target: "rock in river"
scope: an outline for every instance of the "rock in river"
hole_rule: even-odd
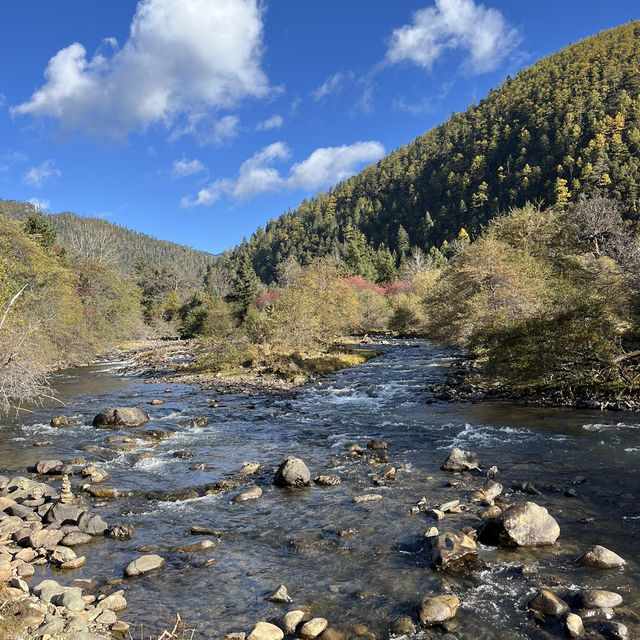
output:
[[[432,563],[435,568],[444,568],[452,564],[461,563],[478,559],[478,551],[475,541],[463,533],[445,532],[436,537],[431,538],[432,559]]]
[[[418,607],[418,616],[421,626],[428,627],[438,625],[443,623],[449,620],[455,616],[459,602],[458,598],[454,596],[442,595],[443,596],[425,597]]]
[[[311,475],[309,470],[302,459],[295,457],[287,457],[280,465],[274,477],[274,485],[281,487],[297,487],[309,485]]]
[[[262,495],[262,490],[258,485],[254,485],[237,495],[233,498],[233,502],[244,502],[259,499]]]
[[[607,569],[620,567],[625,565],[626,561],[621,557],[612,551],[600,545],[596,545],[578,560],[579,563],[590,568]]]
[[[95,416],[92,423],[94,427],[104,427],[137,426],[144,424],[149,421],[149,417],[147,413],[139,408],[135,407],[119,407],[106,409]]]
[[[480,533],[480,541],[487,544],[514,547],[526,547],[548,545],[554,544],[560,533],[559,525],[553,517],[548,513],[547,509],[531,502],[527,502],[509,507],[493,520],[488,521]]]
[[[462,450],[456,447],[457,448],[453,448],[447,459],[442,465],[441,469],[446,471],[457,472],[475,470],[479,470],[479,460],[477,454],[467,451]]]
[[[160,568],[165,564],[165,560],[161,556],[154,554],[148,554],[140,557],[133,561],[125,568],[124,573],[126,577],[133,577],[148,573]]]
[[[569,605],[552,592],[546,589],[542,589],[538,593],[529,603],[529,609],[544,615],[549,615],[557,617],[561,616],[569,611]]]
[[[281,640],[285,637],[283,631],[278,627],[270,623],[263,621],[256,624],[246,640]]]

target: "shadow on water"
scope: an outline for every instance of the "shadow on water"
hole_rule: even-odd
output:
[[[384,355],[359,367],[338,372],[287,397],[221,395],[187,386],[147,384],[139,378],[121,376],[118,362],[66,371],[56,378],[57,394],[67,407],[49,406],[3,424],[0,468],[17,471],[41,458],[79,459],[100,463],[112,475],[109,485],[133,492],[131,497],[108,502],[98,509],[109,522],[132,522],[138,527],[134,539],[124,542],[105,540],[90,544],[84,569],[56,578],[65,582],[79,576],[95,578],[101,585],[117,576],[143,545],[154,548],[167,559],[167,566],[159,573],[125,583],[129,609],[123,617],[155,631],[176,610],[206,638],[233,631],[248,631],[256,620],[275,617],[287,609],[264,600],[266,595],[283,582],[298,605],[306,604],[352,638],[356,622],[364,625],[379,638],[386,638],[393,618],[411,613],[422,596],[447,590],[461,598],[455,638],[541,638],[527,617],[525,604],[540,580],[574,589],[586,587],[618,590],[631,610],[640,603],[636,561],[640,547],[640,464],[640,421],[639,416],[559,409],[541,409],[492,404],[428,404],[427,386],[440,380],[450,353],[421,341],[398,342],[380,348]],[[552,549],[510,551],[482,548],[481,561],[460,571],[435,573],[423,548],[423,533],[435,522],[407,512],[423,495],[433,506],[457,497],[464,501],[482,482],[481,476],[462,476],[463,488],[445,486],[450,477],[438,468],[453,445],[478,452],[484,468],[495,464],[503,471],[499,478],[509,493],[514,483],[531,482],[542,492],[536,498],[513,492],[513,500],[532,499],[548,508],[561,524],[562,536]],[[229,478],[246,461],[261,462],[261,473],[249,479],[236,479],[243,486],[256,482],[264,491],[262,499],[241,505],[230,501],[239,489],[177,502],[148,499],[148,493],[210,485]],[[146,440],[134,429],[101,431],[90,426],[93,417],[101,408],[146,402],[161,397],[164,405],[144,405],[152,420],[144,428],[173,432],[160,442]],[[303,457],[314,475],[339,473],[343,483],[336,487],[284,491],[271,486],[274,469],[287,454]],[[597,542],[625,556],[631,565],[621,572],[587,573],[575,566],[575,557]],[[347,456],[346,444],[356,443],[364,448],[371,437],[386,440],[391,463],[373,466]],[[177,547],[197,540],[187,533],[193,524],[224,532],[214,551],[178,554]],[[454,529],[481,524],[478,517],[469,512],[447,518],[438,528]],[[76,420],[75,426],[50,428],[50,418],[62,412]],[[370,491],[383,496],[380,501],[354,505],[353,497]],[[523,576],[516,569],[524,563],[536,565],[539,576]],[[391,465],[397,469],[396,481],[375,483]],[[106,438],[131,438],[130,451]],[[32,448],[36,440],[52,440],[50,448]],[[206,416],[208,425],[192,426],[192,418]],[[174,457],[175,451],[193,450],[192,458]],[[49,574],[49,569],[39,569],[34,582]],[[575,488],[576,497],[564,497],[566,488]],[[217,560],[213,567],[202,567],[208,557]]]

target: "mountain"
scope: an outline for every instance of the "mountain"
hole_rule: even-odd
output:
[[[530,201],[548,206],[577,200],[582,194],[598,193],[616,198],[623,204],[626,217],[636,220],[640,182],[640,22],[634,21],[588,38],[545,58],[506,81],[487,97],[345,181],[257,229],[249,241],[236,248],[235,254],[248,251],[258,275],[266,282],[273,280],[277,263],[292,256],[304,265],[316,256],[328,254],[360,238],[372,253],[384,244],[399,262],[411,245],[426,249],[456,238],[463,227],[473,240],[494,215]]]
[[[159,269],[167,263],[179,268],[189,280],[202,280],[208,268],[217,259],[214,255],[153,237],[101,219],[81,216],[68,212],[46,215],[47,219],[57,231],[61,242],[75,253],[83,257],[96,259],[103,264],[124,273],[129,273],[138,259],[141,258]],[[37,211],[32,203],[0,199],[0,215],[21,221]]]

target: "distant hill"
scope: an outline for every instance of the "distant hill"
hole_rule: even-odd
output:
[[[94,258],[109,266],[127,274],[131,269],[140,256],[158,268],[167,263],[180,267],[189,278],[201,280],[205,274],[208,266],[216,261],[214,255],[153,237],[101,219],[81,216],[67,212],[55,214],[47,214],[47,218],[58,231],[61,242],[75,252],[85,257]],[[0,199],[0,214],[16,220],[23,220],[37,209],[32,203]]]
[[[548,206],[560,201],[574,201],[582,194],[599,192],[621,200],[628,218],[637,219],[640,178],[640,22],[635,21],[591,37],[543,59],[506,81],[482,100],[460,113],[328,191],[308,200],[258,230],[235,253],[248,251],[259,276],[268,283],[274,276],[277,263],[291,256],[304,263],[343,247],[346,240],[361,232],[371,251],[383,244],[396,253],[397,261],[410,244],[426,249],[456,237],[463,227],[474,239],[486,223],[498,213],[532,200]]]

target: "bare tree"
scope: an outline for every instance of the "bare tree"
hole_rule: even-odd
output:
[[[424,253],[424,251],[418,247],[414,246],[411,250],[409,257],[406,260],[401,273],[401,279],[406,282],[412,282],[419,274],[429,272],[436,269],[436,265],[432,257]]]
[[[0,414],[7,414],[13,410],[17,412],[23,409],[24,404],[41,402],[43,398],[51,397],[51,389],[46,370],[40,363],[36,355],[29,353],[30,338],[36,332],[36,326],[30,325],[18,332],[8,330],[7,320],[12,309],[25,290],[26,284],[12,297],[2,310],[0,321]]]
[[[72,252],[82,257],[92,259],[105,266],[113,268],[118,266],[118,254],[115,234],[108,224],[94,219],[78,217],[73,228],[73,232],[67,239],[67,243]]]
[[[607,244],[616,244],[616,240],[623,234],[624,228],[619,203],[615,200],[602,196],[597,196],[588,198],[583,196],[570,210],[568,214],[575,227],[578,239],[586,243],[591,247],[596,258],[600,258]]]

